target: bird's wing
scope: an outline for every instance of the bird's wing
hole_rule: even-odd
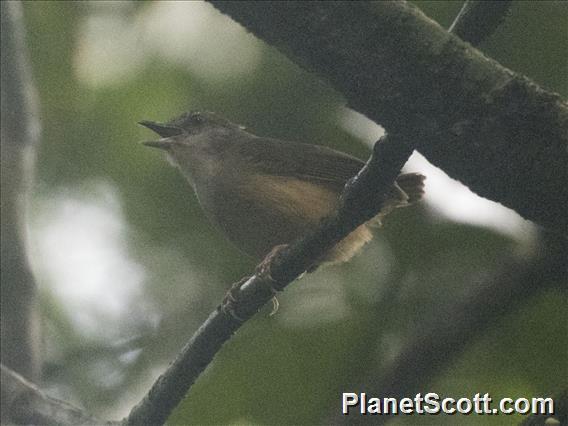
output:
[[[338,190],[342,188],[348,180],[357,174],[364,164],[361,160],[349,155],[323,146],[278,140],[269,138],[255,138],[246,142],[255,145],[255,149],[242,149],[240,154],[247,157],[249,161],[253,161],[259,171],[272,175],[293,177],[311,182],[324,184]]]

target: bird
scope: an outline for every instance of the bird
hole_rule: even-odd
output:
[[[193,111],[182,114],[166,123],[143,120],[138,123],[159,135],[161,139],[141,142],[145,145],[165,151],[171,163],[179,168],[192,187],[205,214],[238,249],[260,261],[276,247],[289,244],[315,230],[324,218],[332,214],[339,206],[341,194],[346,183],[359,172],[365,163],[351,155],[320,145],[282,140],[254,135],[243,126],[232,122],[213,112]],[[424,192],[424,175],[417,173],[405,173],[399,175],[389,190],[381,211],[375,217],[359,226],[320,258],[314,268],[322,264],[348,262],[373,236],[372,227],[380,225],[383,218],[393,210],[413,204],[420,200]]]

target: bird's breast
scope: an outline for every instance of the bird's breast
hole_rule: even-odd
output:
[[[329,214],[337,208],[339,194],[323,186],[296,178],[280,176],[255,175],[233,180],[218,179],[196,189],[199,200],[206,212],[236,246],[245,252],[259,258],[267,254],[274,245],[290,243],[315,228],[321,219]]]
[[[250,195],[256,198],[268,208],[272,209],[279,214],[286,216],[293,220],[312,223],[317,222],[337,208],[339,194],[322,185],[292,177],[278,176],[258,175],[250,177],[250,189],[255,193]]]

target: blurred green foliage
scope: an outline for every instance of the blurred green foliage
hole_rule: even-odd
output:
[[[190,109],[214,110],[251,128],[255,133],[279,138],[317,142],[366,158],[368,148],[337,124],[342,97],[271,48],[260,43],[257,64],[251,72],[238,78],[216,79],[149,49],[127,75],[115,80],[95,84],[80,76],[78,61],[90,54],[84,31],[91,19],[120,19],[124,26],[140,25],[157,8],[173,7],[173,3],[35,2],[25,2],[28,42],[41,104],[43,135],[38,157],[33,216],[41,215],[47,200],[77,191],[89,200],[96,182],[105,181],[117,190],[127,228],[128,255],[144,268],[143,299],[158,319],[150,321],[132,305],[125,309],[124,322],[115,323],[111,339],[88,333],[74,322],[47,278],[42,276],[46,347],[46,379],[50,390],[102,416],[124,415],[222,297],[229,285],[252,270],[254,263],[234,249],[204,217],[186,181],[159,155],[136,143],[150,135],[135,123],[141,119],[164,120]],[[521,248],[516,240],[479,227],[448,222],[420,206],[391,216],[370,247],[348,265],[332,267],[301,280],[281,296],[281,311],[273,318],[262,312],[226,346],[170,420],[172,424],[323,424],[339,412],[341,391],[353,391],[383,367],[418,324],[436,316],[438,306],[463,297],[468,277],[497,269],[503,256]],[[515,308],[468,347],[463,354],[423,388],[454,396],[491,392],[494,396],[543,396],[568,384],[565,295],[550,291]],[[567,8],[562,2],[515,2],[507,21],[481,49],[500,62],[566,97],[568,93],[566,48]],[[426,14],[447,27],[460,8],[461,2],[417,2]],[[459,423],[503,424],[503,418],[474,418],[460,418]],[[456,418],[438,417],[420,422],[455,424]],[[323,306],[319,320],[310,306],[311,296],[314,303]],[[130,49],[138,50],[153,33],[149,32]],[[222,65],[230,75],[233,58],[228,56]],[[398,419],[399,424],[412,424],[414,419]]]

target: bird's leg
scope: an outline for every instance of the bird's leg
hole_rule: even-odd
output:
[[[276,294],[279,289],[276,285],[277,281],[273,279],[270,269],[273,261],[279,254],[281,252],[287,248],[289,244],[284,244],[273,247],[272,249],[265,257],[262,261],[256,268],[255,273],[259,276],[267,279],[270,283],[270,287],[272,291]]]
[[[232,284],[230,288],[225,295],[221,304],[221,310],[224,314],[228,314],[239,321],[244,323],[244,319],[238,316],[235,311],[236,306],[239,301],[238,293],[243,285],[250,277],[245,277],[240,280]]]
[[[268,279],[269,287],[273,294],[272,301],[273,307],[271,313],[268,315],[270,316],[274,315],[278,310],[279,304],[276,294],[280,289],[276,286],[277,282],[272,276],[270,270],[271,264],[274,258],[281,252],[287,248],[289,244],[282,244],[274,247],[257,267],[255,271],[257,275]]]
[[[288,246],[287,244],[283,244],[274,247],[257,267],[255,271],[256,276],[264,280],[267,284],[267,288],[273,295],[272,299],[273,309],[269,315],[272,316],[277,312],[279,305],[276,295],[280,289],[277,282],[272,276],[270,270],[271,265],[275,257],[278,256],[281,251],[285,250]],[[236,313],[237,304],[241,303],[240,295],[239,295],[241,287],[248,281],[250,277],[245,277],[233,284],[226,294],[220,307],[223,313],[228,314],[239,321],[243,322],[245,320]]]

